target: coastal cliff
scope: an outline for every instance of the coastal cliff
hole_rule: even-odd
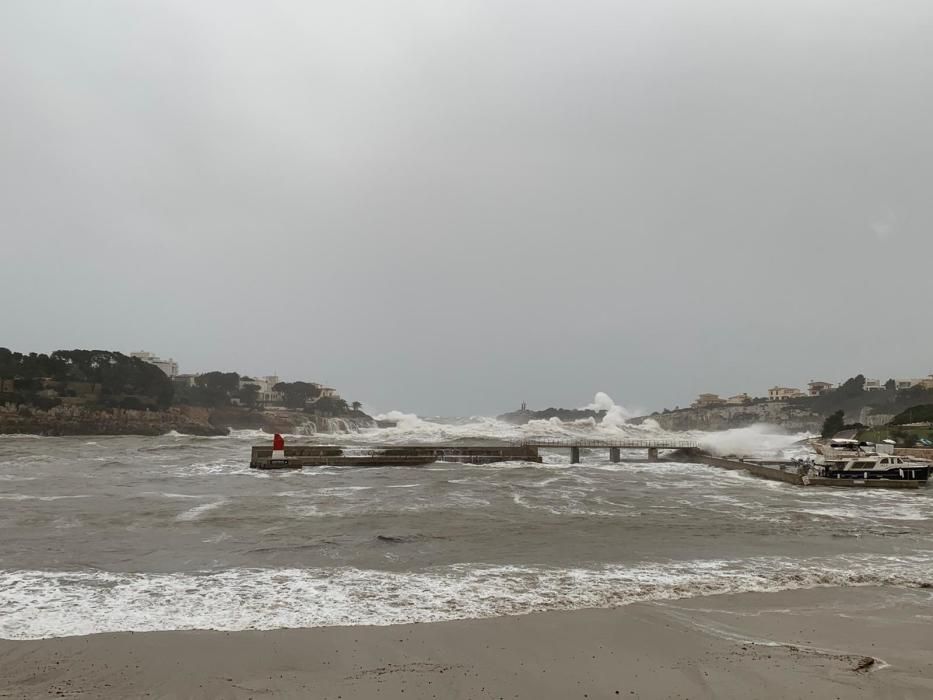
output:
[[[810,409],[781,402],[762,402],[743,405],[727,405],[681,409],[644,416],[629,421],[637,424],[649,419],[657,422],[662,429],[673,431],[697,430],[718,431],[744,427],[761,423],[778,425],[790,432],[819,432],[824,419],[822,415]]]
[[[637,425],[649,419],[657,422],[662,429],[673,431],[699,430],[708,431],[720,431],[762,423],[778,425],[791,432],[820,432],[824,416],[808,408],[781,402],[761,402],[742,405],[727,405],[698,408],[677,409],[629,419],[629,423]],[[607,411],[587,409],[548,408],[543,410],[522,409],[497,416],[498,420],[521,426],[533,420],[547,420],[555,418],[565,422],[591,418],[601,422]]]
[[[321,416],[288,410],[270,410],[262,411],[236,407],[210,408],[182,406],[164,410],[96,409],[80,406],[57,406],[48,410],[7,404],[0,406],[0,434],[31,434],[51,436],[86,435],[159,435],[174,431],[185,434],[205,436],[226,435],[230,429],[249,429],[299,434],[354,432],[362,428],[375,427],[375,421],[365,413],[355,411],[339,416]]]
[[[377,423],[372,417],[361,411],[350,411],[336,415],[321,415],[302,411],[279,408],[260,410],[253,410],[237,407],[226,407],[212,410],[209,419],[211,425],[224,429],[224,434],[228,428],[261,430],[271,433],[275,432],[300,434],[357,432],[361,429],[377,427]]]
[[[343,400],[334,389],[311,381],[282,382],[275,375],[256,379],[233,372],[212,371],[196,375],[168,376],[168,369],[141,357],[108,350],[56,350],[50,354],[22,353],[0,347],[0,434],[77,435],[158,435],[173,431],[195,435],[226,435],[231,428],[307,434],[349,432],[377,425],[371,417],[359,410],[362,404]]]
[[[7,404],[0,407],[0,434],[31,434],[51,436],[90,435],[159,435],[174,431],[181,433],[206,436],[227,434],[227,430],[210,424],[210,409],[196,408],[170,408],[163,411],[122,409],[94,409],[77,406],[59,406],[46,410],[30,407]]]

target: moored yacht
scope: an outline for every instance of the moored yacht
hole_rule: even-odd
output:
[[[818,446],[818,455],[815,464],[823,477],[838,479],[879,479],[928,481],[933,465],[927,461],[878,452],[874,444],[852,440],[840,440],[836,439],[825,445]]]

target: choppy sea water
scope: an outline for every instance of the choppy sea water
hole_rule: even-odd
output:
[[[918,492],[801,488],[695,464],[610,463],[604,450],[584,451],[582,465],[569,465],[566,451],[544,451],[545,464],[509,463],[482,466],[440,463],[422,468],[312,468],[268,473],[248,468],[250,445],[271,437],[244,430],[219,439],[188,436],[57,438],[0,435],[0,638],[26,639],[110,631],[206,628],[228,630],[427,621],[587,607],[610,607],[643,600],[681,598],[715,593],[777,590],[824,585],[887,584],[908,587],[933,586],[933,488]],[[406,419],[396,428],[352,435],[294,439],[345,444],[474,442],[523,437],[643,435],[652,428],[552,421],[518,428],[487,419],[440,423]],[[703,438],[731,446],[744,440],[767,452],[792,448],[793,437],[741,431]]]

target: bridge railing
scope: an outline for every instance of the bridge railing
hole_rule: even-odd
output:
[[[661,449],[685,449],[698,448],[699,444],[695,441],[679,440],[609,440],[545,438],[543,439],[530,439],[513,441],[514,446],[550,448],[604,448],[645,449],[652,448]]]

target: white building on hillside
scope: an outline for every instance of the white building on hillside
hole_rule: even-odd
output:
[[[168,377],[173,378],[178,375],[178,363],[171,358],[164,360],[150,352],[144,351],[130,352],[130,357],[136,358],[148,363],[156,366],[165,373]]]
[[[257,401],[264,404],[281,404],[284,399],[284,393],[273,388],[282,380],[276,375],[269,375],[259,378],[244,377],[240,379],[240,386],[241,390],[247,384],[258,386]]]
[[[769,401],[784,401],[792,399],[799,398],[804,396],[803,392],[796,388],[782,387],[776,386],[770,389],[769,388],[768,397]]]
[[[808,384],[808,392],[810,396],[820,396],[833,389],[833,383],[816,380],[811,380]]]

